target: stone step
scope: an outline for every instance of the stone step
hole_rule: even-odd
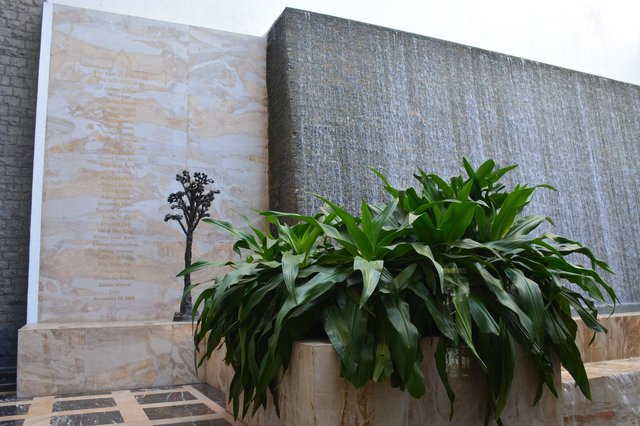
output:
[[[563,368],[562,373],[564,413],[564,425],[571,425],[592,426],[607,424],[636,424],[640,418],[640,357],[629,358],[585,363],[585,369],[589,378],[592,397],[591,401],[586,399],[571,376]]]

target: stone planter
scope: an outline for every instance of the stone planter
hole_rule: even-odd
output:
[[[367,425],[372,426],[407,425],[470,425],[483,424],[485,402],[483,378],[478,367],[464,357],[450,366],[450,380],[456,394],[453,420],[449,422],[449,402],[436,370],[433,356],[436,346],[436,339],[426,339],[421,343],[424,356],[423,369],[427,384],[427,393],[418,401],[406,393],[393,388],[387,383],[371,383],[359,390],[339,376],[339,361],[332,346],[325,342],[308,341],[295,343],[291,363],[280,387],[281,417],[276,417],[273,407],[242,420],[248,425],[255,426],[290,425],[303,426]],[[531,406],[535,393],[537,380],[533,363],[518,349],[512,392],[502,416],[503,424],[532,425],[560,425],[562,421],[562,403],[546,390],[542,399],[535,407]],[[209,384],[227,391],[233,372],[222,361],[224,355],[220,349],[207,364],[206,379]],[[556,388],[561,391],[559,366],[556,366]]]

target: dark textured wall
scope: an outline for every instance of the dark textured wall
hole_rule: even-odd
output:
[[[0,368],[15,368],[16,354],[17,329],[25,324],[28,265],[29,228],[37,78],[42,12],[42,0],[0,0]]]
[[[640,302],[640,286],[636,285],[640,270],[640,87],[457,44],[322,15],[287,9],[268,34],[268,75],[270,143],[271,205],[272,209],[310,212],[320,203],[304,192],[321,193],[354,210],[363,196],[372,201],[385,197],[376,177],[366,168],[372,166],[387,174],[395,185],[411,185],[414,166],[449,177],[460,172],[463,155],[476,164],[491,157],[503,165],[515,163],[521,165],[512,175],[512,182],[548,183],[558,187],[559,193],[540,190],[529,212],[549,215],[556,219],[556,232],[585,242],[612,265],[618,275],[611,278],[624,302]]]

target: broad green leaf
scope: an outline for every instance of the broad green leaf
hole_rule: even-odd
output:
[[[401,377],[407,380],[413,372],[413,365],[415,364],[418,352],[419,338],[418,330],[411,321],[409,311],[409,305],[395,297],[389,296],[381,298],[385,307],[388,319],[395,332],[395,344],[401,346],[397,348],[400,356],[395,359]]]
[[[393,284],[397,291],[401,291],[408,287],[411,281],[415,279],[415,274],[417,265],[415,263],[411,263],[411,264],[401,271],[397,276],[393,278]]]
[[[587,399],[591,400],[591,395],[589,381],[578,349],[572,339],[566,339],[563,344],[558,345],[554,345],[555,351],[559,358],[563,366],[570,374],[574,379],[577,385]]]
[[[495,412],[495,417],[499,418],[506,404],[513,379],[515,364],[515,352],[511,338],[504,325],[502,325],[500,335],[498,339],[499,345],[500,367],[499,365],[500,379],[501,379],[497,393]]]
[[[316,194],[313,194],[326,203],[335,213],[341,219],[353,240],[354,243],[363,257],[370,259],[373,253],[373,247],[371,241],[368,237],[359,227],[356,222],[356,218],[345,210],[339,207],[326,198]]]
[[[438,306],[432,295],[419,281],[411,284],[408,289],[421,298],[434,321],[439,331],[450,340],[457,343],[458,335],[455,324],[448,315],[450,313],[446,311],[444,306]]]
[[[543,222],[548,218],[536,215],[531,216],[527,216],[521,217],[516,219],[511,227],[505,236],[506,239],[514,237],[518,237],[525,236],[535,229]]]
[[[486,178],[490,175],[493,170],[495,166],[495,165],[494,161],[490,159],[490,160],[485,161],[475,172],[475,179],[479,182],[483,181]]]
[[[523,207],[529,203],[534,188],[520,187],[517,186],[512,192],[508,194],[498,213],[492,221],[490,237],[493,240],[502,239],[511,227],[516,216]]]
[[[205,268],[229,266],[229,262],[209,261],[197,261],[192,263],[189,267],[183,270],[176,275],[179,277],[196,272]]]
[[[290,251],[283,253],[282,262],[282,268],[284,281],[288,292],[290,297],[296,302],[295,288],[296,284],[296,280],[298,273],[299,268],[301,263],[306,259],[304,254],[295,255]]]
[[[247,243],[249,248],[257,252],[260,252],[260,246],[252,235],[242,231],[238,230],[232,223],[225,221],[206,218],[201,220],[206,223],[212,224],[222,228],[243,241]]]
[[[375,356],[375,365],[372,380],[375,382],[383,382],[389,378],[393,370],[393,366],[389,346],[384,338],[384,332],[382,335],[378,337],[378,341],[376,345]]]
[[[481,332],[499,335],[498,325],[485,306],[484,301],[479,298],[475,295],[471,294],[468,299],[471,316]]]
[[[471,315],[468,298],[469,296],[469,289],[467,284],[459,283],[453,295],[453,302],[456,309],[455,313],[456,323],[456,329],[468,347],[476,357],[481,369],[486,370],[486,366],[484,362],[477,352],[474,345],[472,332]]]
[[[441,288],[444,284],[444,271],[442,266],[436,260],[429,246],[428,245],[413,243],[411,246],[415,252],[426,258],[430,260],[431,263],[434,267],[436,271],[439,281]]]
[[[363,278],[363,288],[360,299],[359,306],[362,307],[373,293],[377,287],[384,264],[383,260],[368,261],[358,256],[356,256],[353,263],[353,269],[361,271]]]
[[[542,346],[544,338],[545,326],[545,312],[543,296],[537,283],[525,277],[523,273],[519,270],[511,268],[506,268],[505,272],[515,287],[516,289],[516,297],[519,304],[528,315],[532,323],[533,337],[538,345]]]
[[[397,198],[399,194],[399,191],[390,184],[386,176],[379,171],[374,168],[370,168],[382,181],[384,183],[384,187],[386,191],[392,195],[392,196]]]
[[[464,236],[466,230],[470,225],[473,219],[475,210],[475,204],[466,202],[467,203],[462,203],[452,204],[448,206],[446,211],[439,224],[439,227],[442,231],[445,241],[454,241],[458,240]]]
[[[323,310],[324,328],[341,361],[341,375],[349,379],[354,386],[359,387],[364,385],[373,376],[374,358],[374,338],[369,332],[369,315],[365,310],[358,308],[357,304],[349,301],[344,310],[335,305],[330,305]]]
[[[375,239],[373,227],[373,221],[372,217],[371,212],[368,205],[364,199],[361,200],[362,224],[362,230],[364,234],[368,237],[370,241],[375,244]]]

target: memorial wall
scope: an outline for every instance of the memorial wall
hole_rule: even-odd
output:
[[[39,241],[39,266],[37,281],[33,275],[30,285],[38,285],[37,323],[58,323],[103,321],[170,320],[178,309],[183,283],[176,275],[183,267],[184,237],[177,223],[162,220],[170,212],[167,195],[182,188],[174,176],[184,170],[205,172],[216,181],[211,187],[220,190],[209,211],[214,218],[240,222],[236,212],[249,213],[250,208],[267,208],[265,39],[64,6],[55,4],[52,13],[45,136],[36,149],[43,149],[41,233]],[[230,237],[203,223],[195,234],[194,259],[230,259]]]

